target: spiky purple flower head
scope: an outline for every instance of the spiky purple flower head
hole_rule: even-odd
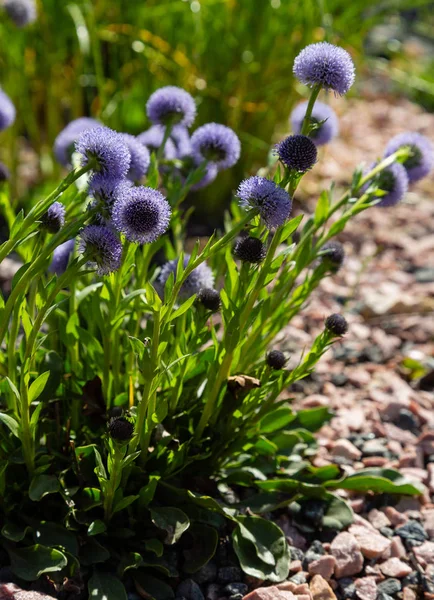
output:
[[[14,123],[16,115],[16,111],[15,107],[13,103],[9,97],[4,91],[0,90],[0,131],[1,131],[9,127]]]
[[[2,183],[9,180],[10,178],[10,172],[8,168],[1,162],[0,163],[0,183]]]
[[[347,92],[354,83],[355,75],[355,68],[350,54],[345,50],[332,44],[325,42],[320,42],[309,45],[301,51],[295,59],[293,70],[295,77],[305,84],[312,87],[320,84],[325,90],[333,90],[336,94],[343,95]]]
[[[205,161],[215,164],[219,170],[227,169],[234,165],[239,159],[241,151],[241,146],[239,138],[232,129],[223,125],[215,123],[208,123],[198,128],[191,137],[192,151],[195,161],[199,164]]]
[[[120,179],[126,176],[129,170],[131,161],[131,156],[127,146],[122,137],[122,135],[106,127],[99,127],[87,130],[82,133],[77,140],[75,146],[76,150],[81,156],[81,163],[83,167],[91,161],[95,162],[94,172]]]
[[[182,159],[191,155],[192,151],[190,136],[188,131],[186,127],[180,126],[174,126],[171,132],[171,138],[176,148],[177,158]]]
[[[37,14],[35,0],[4,0],[4,7],[8,15],[18,27],[23,27],[34,22],[37,18]]]
[[[240,205],[246,209],[255,208],[259,209],[259,214],[269,229],[276,228],[284,224],[290,214],[292,206],[292,201],[288,193],[283,189],[270,180],[259,176],[253,176],[241,182],[237,191],[237,196],[240,200]]]
[[[112,229],[103,225],[87,225],[80,233],[80,242],[79,251],[88,257],[90,262],[95,263],[97,267],[97,273],[100,275],[107,275],[119,269],[121,263],[122,253],[122,244]]]
[[[57,233],[63,227],[65,220],[65,216],[66,210],[63,204],[57,201],[50,206],[46,212],[41,218],[41,228],[45,229],[50,233]]]
[[[193,123],[196,115],[196,105],[194,100],[190,94],[181,88],[174,86],[165,86],[155,91],[150,97],[147,103],[147,114],[150,120],[153,124],[170,125],[182,125],[189,128]]]
[[[399,203],[403,198],[408,190],[409,182],[408,176],[406,170],[402,164],[398,163],[394,163],[385,169],[372,180],[363,186],[361,191],[364,192],[371,186],[374,181],[377,184],[379,189],[387,193],[382,196],[377,196],[373,193],[373,198],[381,198],[381,201],[375,206],[386,207],[393,206]],[[373,169],[376,165],[375,163],[370,166],[367,172]]]
[[[415,182],[425,177],[432,169],[434,165],[434,147],[430,140],[426,137],[416,132],[404,132],[393,137],[387,144],[384,156],[387,157],[401,148],[408,146],[410,147],[412,154],[403,164],[407,172],[410,183]]]
[[[339,122],[336,114],[330,106],[320,101],[316,101],[313,108],[310,119],[310,123],[318,124],[324,121],[323,123],[309,133],[309,136],[317,146],[323,145],[328,143],[338,134],[339,128]],[[302,129],[304,119],[308,105],[307,101],[295,107],[291,114],[290,118],[294,134],[300,134]]]
[[[72,155],[75,149],[75,143],[80,134],[87,130],[102,126],[96,119],[85,117],[80,117],[68,123],[64,129],[59,133],[54,142],[53,150],[57,161],[62,165],[66,167],[70,166]]]
[[[56,247],[54,251],[51,263],[48,270],[53,273],[59,276],[65,272],[72,253],[74,249],[75,243],[75,239],[70,239]]]
[[[157,190],[147,187],[139,186],[141,187],[133,187],[125,190],[114,204],[112,214],[112,220],[116,229],[124,234],[129,241],[140,243],[151,243],[160,237],[167,229],[170,221],[171,209],[169,204],[164,196]]]
[[[133,183],[128,179],[124,178],[120,179],[101,174],[95,174],[92,178],[89,185],[89,195],[99,202],[103,204],[103,206],[111,210],[114,203],[119,197],[133,186]]]
[[[300,134],[289,136],[275,146],[275,152],[278,156],[280,161],[289,169],[296,171],[299,173],[304,173],[313,167],[317,160],[317,148],[313,141],[308,137],[304,135]]]
[[[179,294],[179,299],[185,299],[197,293],[204,288],[214,288],[214,276],[209,266],[204,261],[195,269],[189,275],[181,287]],[[155,286],[160,296],[164,296],[164,287],[171,273],[173,273],[176,280],[176,273],[179,259],[174,259],[164,264],[162,267]],[[187,254],[184,256],[183,265],[185,269],[191,256]]]
[[[137,136],[139,142],[147,147],[150,152],[157,152],[161,146],[163,142],[165,134],[165,127],[159,125],[155,125]],[[177,150],[173,141],[169,137],[165,143],[163,155],[166,160],[174,160],[177,156]]]
[[[121,136],[128,148],[131,157],[130,168],[126,177],[132,181],[140,181],[146,174],[149,168],[150,162],[150,154],[148,148],[144,145],[133,135],[123,133]]]

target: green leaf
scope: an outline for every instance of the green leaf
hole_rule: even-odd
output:
[[[172,587],[163,581],[153,576],[146,572],[139,571],[134,573],[133,577],[138,591],[141,596],[150,600],[172,600],[175,596]]]
[[[419,487],[417,483],[411,482],[399,472],[392,469],[373,468],[363,470],[347,477],[343,480],[326,482],[326,487],[333,489],[339,488],[363,492],[367,492],[412,495],[419,495],[423,493],[423,489]]]
[[[10,238],[14,238],[20,229],[23,221],[24,219],[24,211],[22,208],[16,217],[12,225],[10,232]]]
[[[127,600],[127,594],[124,586],[120,580],[106,571],[100,572],[95,570],[88,583],[89,600]]]
[[[177,318],[183,314],[192,306],[196,299],[196,298],[195,294],[189,298],[176,310],[171,314],[169,321],[171,321]]]
[[[143,558],[139,553],[135,552],[131,552],[122,556],[119,562],[118,569],[118,574],[121,578],[127,570],[133,569],[137,569],[143,566]]]
[[[95,471],[98,477],[101,478],[107,479],[107,473],[104,464],[103,464],[101,455],[97,449],[96,447],[93,447],[96,459],[97,466],[95,469]]]
[[[296,416],[290,407],[283,406],[274,410],[261,419],[258,426],[261,433],[270,433],[281,429],[290,423],[295,420]]]
[[[146,348],[145,345],[142,340],[139,339],[133,336],[128,336],[129,341],[134,352],[138,356],[140,360],[143,360],[145,348]]]
[[[87,533],[89,536],[93,536],[97,535],[106,531],[106,526],[104,522],[100,520],[95,520],[89,525]]]
[[[159,508],[150,509],[152,522],[160,529],[166,530],[167,535],[164,541],[166,544],[171,545],[175,543],[190,526],[190,521],[186,514],[178,508],[172,507],[159,507]]]
[[[144,543],[146,550],[154,553],[157,557],[161,557],[162,556],[164,551],[164,547],[160,540],[153,538],[144,541]]]
[[[266,579],[273,582],[283,581],[289,574],[290,551],[285,536],[279,527],[270,521],[257,517],[238,516],[238,524],[232,535],[235,550],[243,570],[247,574],[262,579]]]
[[[34,537],[34,541],[48,547],[56,546],[60,547],[69,553],[75,556],[78,554],[78,543],[75,535],[60,524],[48,522],[42,522],[34,528],[33,533]]]
[[[40,395],[44,389],[48,379],[50,375],[50,371],[46,371],[39,376],[30,386],[28,395],[30,403],[36,400]]]
[[[329,499],[329,503],[325,511],[322,521],[323,526],[333,529],[341,530],[350,525],[354,520],[354,515],[352,510],[345,500],[331,494],[326,494]]]
[[[19,526],[12,522],[7,521],[3,527],[1,531],[2,535],[7,539],[11,541],[18,542],[22,541],[28,533],[32,531],[31,527],[26,525],[22,526]]]
[[[135,500],[139,498],[139,495],[131,495],[121,499],[115,506],[113,510],[113,514],[117,512],[119,512],[127,507],[132,504]]]
[[[32,414],[30,421],[30,429],[32,433],[33,439],[35,439],[35,434],[37,429],[37,425],[39,420],[39,416],[43,407],[43,402],[39,402]]]
[[[151,474],[148,484],[142,487],[139,492],[139,505],[141,509],[147,507],[154,497],[160,476],[152,475]]]
[[[82,505],[81,508],[82,510],[86,511],[91,509],[102,504],[102,496],[101,491],[97,488],[84,488],[81,494]]]
[[[18,438],[20,437],[20,426],[18,422],[12,417],[11,416],[6,414],[7,413],[0,412],[0,422],[1,422],[8,427],[12,434]]]
[[[20,394],[14,383],[11,381],[9,377],[5,377],[5,381],[6,381],[11,391],[12,391],[16,398],[19,403],[20,401]]]
[[[83,546],[80,547],[79,558],[81,564],[87,566],[99,563],[103,563],[107,561],[110,557],[110,552],[95,539],[92,537],[90,537]]]
[[[314,218],[314,223],[318,226],[322,225],[325,221],[327,217],[330,205],[330,201],[329,194],[325,189],[321,194],[318,201],[315,211]]]
[[[43,474],[34,477],[30,485],[29,492],[29,498],[33,501],[38,501],[42,499],[46,495],[58,492],[60,489],[60,485],[57,477]]]
[[[212,527],[198,523],[193,523],[187,532],[187,536],[193,539],[192,545],[187,549],[183,551],[185,562],[183,566],[183,571],[187,573],[194,573],[210,561],[214,555],[218,544],[219,538],[218,532]]]
[[[60,571],[67,565],[67,560],[64,554],[58,550],[46,547],[40,544],[23,548],[8,549],[8,551],[11,561],[11,568],[14,574],[26,581],[33,581],[39,578],[42,574]]]

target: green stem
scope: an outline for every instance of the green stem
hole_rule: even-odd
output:
[[[117,447],[116,443],[114,443],[114,450],[112,456],[112,463],[110,475],[105,494],[103,506],[104,506],[104,519],[107,523],[111,519],[113,512],[113,505],[115,494],[119,486],[122,472],[121,464],[124,454],[123,449]]]
[[[302,126],[301,133],[303,135],[308,135],[310,128],[310,121],[313,108],[316,100],[322,87],[321,84],[317,84],[317,85],[313,87],[309,100]]]

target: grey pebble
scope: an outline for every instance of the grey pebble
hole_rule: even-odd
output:
[[[177,597],[183,597],[187,600],[205,600],[204,596],[199,586],[196,582],[191,579],[186,579],[178,585],[176,592]]]

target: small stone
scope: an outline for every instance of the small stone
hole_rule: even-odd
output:
[[[413,520],[409,520],[406,524],[396,529],[395,533],[403,539],[408,540],[413,540],[421,542],[425,541],[428,537],[422,525],[418,522]]]
[[[379,558],[391,545],[391,541],[385,537],[362,526],[356,525],[350,526],[349,532],[354,535],[360,547],[362,554],[369,559]]]
[[[380,529],[380,533],[384,536],[390,539],[391,538],[392,538],[394,534],[394,530],[389,527],[383,527]]]
[[[418,429],[419,425],[417,417],[408,409],[402,408],[399,412],[397,419],[395,420],[395,424],[402,429],[407,430],[413,431]]]
[[[217,571],[217,564],[211,560],[198,570],[192,577],[198,584],[201,584],[213,581],[216,579]]]
[[[12,583],[0,583],[0,600],[55,600],[54,596],[44,594],[37,591],[33,591],[23,590],[18,586]]]
[[[207,587],[205,596],[206,600],[218,600],[218,597],[219,599],[221,595],[220,592],[221,588],[220,584],[212,583],[207,586]]]
[[[416,571],[412,571],[411,573],[402,580],[402,584],[404,587],[409,586],[415,586],[419,585],[419,575]]]
[[[434,564],[434,542],[429,541],[425,541],[422,545],[414,548],[414,553],[418,562],[424,567]]]
[[[300,560],[294,560],[289,563],[289,570],[291,573],[295,573],[299,572],[303,570],[302,563]]]
[[[330,579],[333,575],[336,564],[336,560],[334,556],[330,555],[324,555],[326,556],[321,556],[318,560],[311,562],[308,567],[309,574],[313,575],[317,574],[321,575],[325,579]]]
[[[385,456],[387,453],[387,449],[383,443],[376,439],[372,439],[374,440],[369,440],[364,443],[362,448],[362,452],[364,456]]]
[[[317,574],[312,579],[309,586],[312,597],[313,600],[336,600],[336,596],[330,586],[327,582],[321,575]]]
[[[236,582],[228,584],[223,588],[223,594],[228,596],[232,596],[236,594],[241,594],[242,596],[246,595],[248,591],[248,587],[246,584],[239,582]]]
[[[376,600],[377,594],[377,585],[374,577],[366,577],[355,580],[355,584],[356,596],[362,600]]]
[[[290,556],[292,560],[296,560],[303,561],[304,557],[304,553],[301,549],[294,547],[290,547]]]
[[[347,532],[343,532],[338,534],[331,544],[330,550],[336,561],[335,574],[337,579],[344,577],[357,574],[363,569],[363,556],[360,551],[360,547],[355,537],[351,534]]]
[[[394,507],[389,506],[384,509],[386,515],[389,519],[393,526],[398,527],[403,525],[408,522],[408,517],[405,515],[396,510]]]
[[[302,584],[306,583],[306,576],[305,572],[302,571],[297,573],[290,578],[289,581],[294,583],[298,585],[298,584]]]
[[[399,536],[393,536],[392,538],[391,553],[391,557],[401,558],[405,558],[406,556],[406,551],[401,539]]]
[[[343,598],[351,600],[351,599],[356,598],[356,589],[354,581],[350,578],[343,578],[339,580],[339,586],[342,591],[343,595]]]
[[[188,600],[205,600],[204,596],[199,586],[196,582],[191,579],[186,579],[177,586],[176,592],[178,597],[184,597]]]
[[[394,557],[389,559],[380,565],[381,572],[386,576],[396,578],[401,578],[406,576],[412,571],[411,567],[407,564],[399,559]]]
[[[376,509],[372,509],[368,515],[368,520],[376,529],[380,530],[384,527],[388,527],[391,523],[387,516],[382,512]]]
[[[217,578],[220,583],[227,583],[238,582],[242,577],[242,571],[237,567],[233,567],[229,566],[227,567],[223,567],[219,569],[217,574]]]
[[[354,445],[346,439],[339,439],[335,444],[330,454],[334,457],[339,457],[348,459],[352,461],[357,460],[362,456],[362,452]]]
[[[275,586],[271,586],[269,587],[264,587],[258,588],[254,590],[245,596],[243,600],[297,600],[297,597],[290,591],[282,590]]]
[[[401,583],[398,579],[392,578],[388,578],[378,584],[378,591],[388,595],[393,596],[401,590]]]
[[[382,592],[379,592],[377,595],[377,600],[394,600],[394,598],[389,595]]]
[[[412,589],[407,587],[408,588],[404,588],[403,593],[403,600],[416,600],[416,598],[417,598],[415,593]]]

